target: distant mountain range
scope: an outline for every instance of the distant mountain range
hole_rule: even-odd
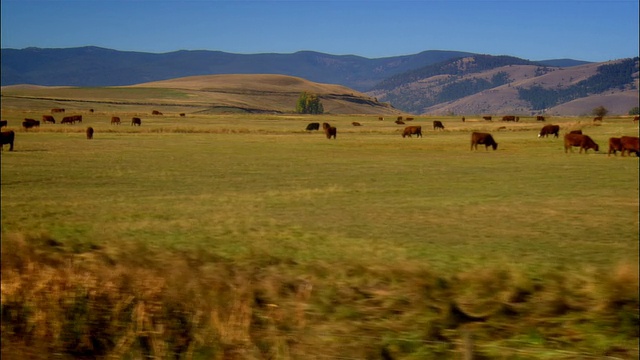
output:
[[[555,111],[588,113],[594,106],[588,100],[575,109],[568,107],[563,110],[561,105],[593,97],[609,95],[609,103],[620,104],[610,111],[628,112],[633,98],[637,107],[638,81],[638,58],[604,63],[593,63],[570,59],[556,59],[534,62],[514,57],[484,55],[465,52],[431,50],[412,55],[372,59],[350,55],[332,55],[309,51],[304,51],[291,54],[234,54],[217,51],[179,51],[161,54],[120,51],[95,47],[51,49],[34,48],[1,50],[1,86],[20,84],[95,87],[130,85],[197,75],[236,74],[279,74],[300,77],[314,82],[341,85],[364,93],[403,111],[416,114],[427,113],[469,114],[480,113],[529,113]],[[566,74],[565,79],[551,81],[549,74]],[[625,94],[613,97],[612,93]]]

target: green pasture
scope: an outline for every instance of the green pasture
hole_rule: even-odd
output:
[[[604,268],[623,262],[638,262],[638,157],[607,156],[608,137],[638,134],[638,125],[627,118],[611,118],[596,126],[587,118],[552,118],[545,123],[561,124],[561,133],[580,128],[600,145],[600,152],[565,154],[561,138],[536,138],[543,123],[525,117],[518,123],[486,122],[468,115],[465,124],[457,117],[418,117],[410,124],[423,126],[424,138],[401,138],[401,127],[388,117],[381,122],[375,116],[219,115],[177,115],[178,109],[156,107],[167,116],[143,115],[141,128],[129,126],[130,117],[142,112],[82,112],[85,122],[76,125],[44,124],[39,129],[26,131],[18,127],[23,117],[41,118],[42,111],[3,110],[3,117],[16,132],[15,152],[2,152],[2,236],[17,233],[48,236],[79,249],[122,242],[141,241],[155,247],[175,249],[206,249],[233,260],[264,254],[287,258],[299,263],[424,264],[437,270],[457,272],[479,267],[515,267],[534,274],[552,269]],[[470,151],[470,133],[475,130],[491,132],[499,144],[498,151]],[[307,122],[329,122],[338,128],[337,140],[327,140],[321,132],[305,132]],[[432,131],[433,119],[444,121],[445,131]],[[95,129],[94,140],[85,140],[84,131],[88,125]],[[111,115],[121,115],[122,126],[109,125]],[[363,126],[351,126],[354,120]]]

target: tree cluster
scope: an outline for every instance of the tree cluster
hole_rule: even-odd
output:
[[[324,113],[324,109],[319,97],[315,94],[304,92],[301,93],[296,106],[296,112],[302,114],[320,114]]]

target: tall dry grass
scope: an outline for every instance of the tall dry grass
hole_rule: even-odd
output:
[[[236,359],[383,358],[458,358],[472,350],[477,358],[512,358],[514,354],[528,353],[527,358],[545,358],[550,352],[560,358],[603,356],[622,358],[638,357],[638,264],[620,264],[608,273],[593,269],[556,271],[533,278],[515,269],[481,268],[444,277],[417,263],[391,267],[368,263],[301,263],[260,250],[241,259],[228,260],[202,249],[192,251],[160,249],[146,243],[120,243],[80,250],[67,247],[49,236],[28,236],[13,234],[2,239],[2,357],[9,359],[81,358]]]

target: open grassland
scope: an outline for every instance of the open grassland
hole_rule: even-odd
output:
[[[3,107],[2,117],[16,133],[15,151],[2,153],[2,355],[114,356],[119,358],[168,357],[172,354],[193,359],[455,358],[474,352],[477,358],[566,359],[598,357],[629,358],[638,357],[638,157],[606,156],[608,137],[638,134],[638,125],[629,118],[611,118],[598,125],[585,118],[551,118],[547,122],[561,125],[561,133],[580,128],[600,145],[600,152],[565,154],[561,139],[536,137],[543,124],[527,117],[516,123],[486,122],[469,115],[465,124],[457,117],[417,117],[410,125],[423,125],[424,138],[401,138],[401,126],[375,116],[223,115],[188,114],[185,118],[156,105],[166,116],[151,116],[151,107],[116,107],[88,112],[79,106],[73,113],[84,114],[82,125],[45,124],[27,132],[17,125],[26,117],[38,119],[45,113],[35,105],[27,110]],[[476,130],[491,132],[499,144],[498,151],[470,151],[470,132]],[[304,131],[307,122],[328,122],[338,128],[337,140],[327,140],[322,133]],[[142,127],[128,126],[131,116],[142,116]],[[111,115],[121,115],[123,126],[110,126]],[[432,131],[433,119],[442,120],[445,131]],[[94,140],[85,140],[86,126],[95,128]]]

